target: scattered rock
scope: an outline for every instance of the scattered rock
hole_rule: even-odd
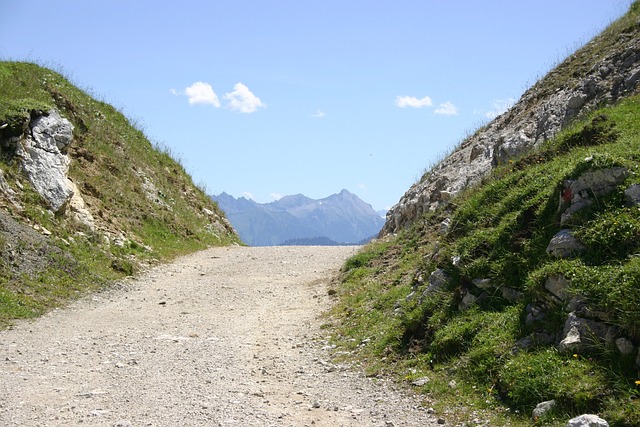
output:
[[[431,273],[428,281],[428,285],[426,290],[425,290],[424,294],[428,294],[442,289],[448,284],[452,277],[444,270],[442,269],[438,269]]]
[[[623,337],[619,337],[615,342],[616,346],[622,355],[628,355],[632,353],[635,349],[634,345],[633,344],[629,339]]]
[[[464,311],[468,309],[477,303],[478,299],[476,296],[469,292],[466,292],[459,305],[458,304],[458,308],[460,311]]]
[[[430,380],[430,378],[426,377],[420,377],[422,378],[415,379],[411,384],[418,387],[423,386],[429,382]]]
[[[578,417],[572,419],[568,422],[567,427],[609,427],[608,422],[601,418],[596,415],[589,414],[585,414]]]
[[[570,285],[570,281],[566,279],[563,275],[556,274],[548,277],[544,285],[545,289],[551,293],[555,297],[563,303],[568,297],[568,289]]]
[[[472,280],[473,285],[474,285],[480,289],[486,290],[492,288],[492,284],[491,279],[490,279],[477,278]]]
[[[596,346],[604,344],[608,345],[613,344],[615,338],[616,332],[615,328],[604,323],[578,317],[575,313],[570,313],[565,323],[563,333],[563,337],[559,344],[558,348],[560,352],[588,353],[594,350]]]
[[[561,210],[561,224],[565,224],[571,217],[576,212],[593,204],[595,199],[606,195],[610,193],[628,177],[629,173],[627,169],[622,167],[613,167],[615,168],[602,169],[586,172],[577,179],[565,181],[563,190],[560,195],[559,209]]]
[[[552,238],[546,250],[547,253],[558,258],[566,258],[574,256],[582,252],[586,251],[587,247],[576,237],[573,235],[571,230],[567,229],[562,229]]]
[[[442,235],[446,234],[450,228],[452,223],[452,220],[449,218],[447,218],[441,222],[439,228],[439,233]]]
[[[540,418],[554,409],[556,405],[556,400],[550,400],[543,402],[539,403],[534,409],[532,413],[532,421],[536,421]]]
[[[525,324],[530,327],[533,323],[538,322],[543,320],[547,317],[543,308],[532,304],[527,304],[525,311],[526,311]]]
[[[515,289],[508,287],[501,287],[501,293],[502,297],[508,301],[513,302],[517,302],[523,299],[524,297],[524,293]]]
[[[633,206],[635,206],[640,205],[640,184],[634,184],[625,190],[624,194],[628,205]]]

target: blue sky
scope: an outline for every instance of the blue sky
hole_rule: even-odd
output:
[[[549,0],[525,1],[503,0],[235,0],[185,1],[143,0],[0,0],[0,59],[34,61],[63,72],[77,85],[116,107],[143,128],[152,141],[170,149],[198,182],[212,195],[224,191],[235,196],[248,196],[263,204],[283,195],[302,193],[313,198],[323,198],[346,188],[379,210],[392,206],[428,167],[480,125],[512,103],[540,76],[626,11],[631,0]]]

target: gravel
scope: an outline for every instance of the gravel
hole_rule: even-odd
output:
[[[0,426],[55,426],[59,425],[134,426],[437,426],[438,418],[421,406],[418,396],[386,379],[366,378],[360,371],[332,361],[319,316],[329,307],[328,279],[357,247],[232,247],[206,250],[153,269],[116,290],[96,294],[30,322],[21,322],[0,334]]]

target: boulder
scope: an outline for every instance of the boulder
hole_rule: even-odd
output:
[[[562,302],[566,301],[568,297],[568,289],[570,285],[570,281],[566,279],[563,275],[552,275],[547,278],[544,286],[546,290],[550,292],[553,296]]]
[[[615,167],[613,168],[603,169],[586,172],[576,179],[565,181],[563,190],[560,195],[559,209],[561,210],[561,224],[565,224],[571,217],[576,212],[593,204],[595,199],[606,195],[610,193],[628,177],[629,173],[627,169],[622,167]]]
[[[574,313],[570,313],[565,323],[561,340],[558,346],[558,351],[566,353],[570,352],[575,353],[587,353],[591,352],[597,347],[603,345],[611,345],[614,343],[616,332],[615,328],[604,323],[589,319],[581,318]]]
[[[567,427],[609,427],[608,422],[596,415],[590,414],[585,414],[578,417],[572,419],[568,422]]]
[[[424,294],[428,294],[434,292],[438,290],[444,289],[451,279],[451,277],[445,270],[441,269],[436,269],[429,277],[427,289],[425,290]]]
[[[635,184],[633,185],[632,185],[628,188],[624,192],[627,203],[631,206],[636,206],[640,205],[640,184]]]
[[[567,229],[562,229],[552,238],[546,250],[547,253],[558,258],[566,258],[574,256],[582,252],[586,251],[587,247],[576,237],[573,235],[571,230]]]
[[[67,174],[70,162],[66,154],[66,150],[72,139],[73,125],[66,119],[62,117],[53,109],[46,115],[37,117],[30,122],[31,133],[17,142],[16,154],[20,161],[21,167],[32,186],[48,203],[52,211],[57,212],[67,204],[73,195],[73,191],[67,186]]]
[[[630,355],[635,349],[634,345],[633,344],[629,339],[623,337],[619,337],[615,342],[616,346],[622,355]]]
[[[466,292],[458,306],[459,311],[464,311],[468,309],[477,303],[478,299],[476,296],[469,292]]]

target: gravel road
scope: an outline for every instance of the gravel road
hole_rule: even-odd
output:
[[[417,398],[395,387],[390,381],[365,378],[361,372],[332,362],[318,315],[328,308],[327,279],[357,247],[233,247],[210,249],[155,268],[119,289],[97,294],[31,322],[22,322],[0,333],[0,426],[55,426],[59,425],[134,426],[434,426],[437,420],[420,406]]]

